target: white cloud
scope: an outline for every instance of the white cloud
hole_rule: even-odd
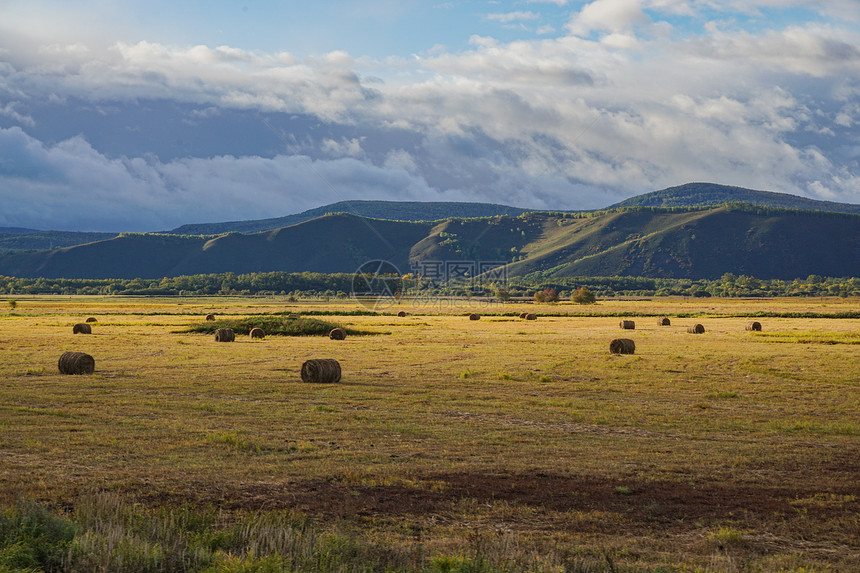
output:
[[[485,15],[486,20],[504,23],[509,23],[513,22],[535,20],[539,18],[539,15],[533,12],[529,12],[517,11],[518,12],[500,13],[493,13]]]
[[[33,127],[32,126],[36,123],[31,116],[17,112],[16,108],[21,102],[10,102],[0,107],[0,116],[4,116],[8,117],[22,125]]]
[[[218,221],[279,216],[346,199],[365,198],[388,199],[404,196],[418,198],[434,194],[424,181],[397,164],[381,168],[351,159],[314,161],[304,156],[191,158],[164,163],[140,158],[109,159],[96,151],[82,138],[69,139],[54,146],[44,145],[17,128],[0,129],[0,201],[4,206],[0,216],[0,226],[22,226],[62,230],[135,231],[167,230],[188,222]]]
[[[573,35],[588,36],[592,31],[605,32],[621,32],[630,29],[633,25],[646,23],[648,19],[642,8],[642,0],[594,0],[583,7],[580,12],[574,15],[569,23],[568,28]]]
[[[338,141],[328,138],[323,140],[322,149],[326,154],[337,157],[354,157],[359,158],[363,156],[364,152],[361,146],[361,141],[357,138],[346,139],[342,138]]]
[[[596,0],[585,5],[569,19],[569,37],[508,42],[474,35],[469,49],[452,53],[442,48],[408,59],[358,60],[341,51],[305,60],[284,52],[269,54],[226,47],[171,47],[152,42],[120,43],[108,49],[54,43],[44,50],[7,48],[0,68],[0,175],[1,225],[118,230],[160,230],[188,222],[276,216],[347,198],[483,200],[546,208],[598,208],[633,194],[692,181],[709,181],[860,203],[860,136],[851,130],[860,122],[860,33],[833,21],[754,32],[724,23],[697,37],[685,34],[658,19],[665,14],[687,17],[736,10],[733,0]],[[117,157],[85,134],[74,139],[29,135],[51,127],[41,124],[33,102],[63,102],[69,97],[97,104],[117,101],[168,100],[196,105],[188,120],[217,123],[228,109],[257,110],[263,118],[285,113],[317,117],[321,133],[291,133],[292,155],[191,157],[171,161],[137,157]],[[779,7],[775,0],[747,2],[747,11]],[[825,3],[795,1],[794,5],[825,10]],[[495,21],[517,21],[509,11]]]
[[[741,67],[756,66],[818,77],[830,76],[841,73],[860,74],[860,47],[856,35],[828,26],[812,25],[803,27],[794,26],[783,30],[770,31],[757,35],[746,32],[726,32],[718,31],[707,37],[694,42],[696,53],[699,57],[725,62],[731,62]]]

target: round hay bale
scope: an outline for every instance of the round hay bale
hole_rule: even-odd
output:
[[[92,330],[90,325],[86,323],[78,323],[73,326],[73,334],[92,334]]]
[[[520,319],[525,319],[528,315],[530,313],[524,312],[522,312],[519,316]]]
[[[635,322],[631,320],[622,320],[620,323],[620,328],[623,329],[631,329],[629,330],[635,329]]]
[[[612,354],[635,354],[635,344],[633,340],[624,338],[619,338],[611,341],[609,349]]]
[[[469,315],[469,320],[473,321],[480,320],[481,316],[479,315],[481,314],[473,313]]]
[[[235,341],[235,334],[233,330],[228,328],[223,328],[215,330],[215,338],[216,342],[231,342]]]
[[[690,333],[697,334],[701,334],[705,332],[705,330],[704,326],[700,324],[696,324],[696,325],[688,327],[687,332]]]
[[[525,315],[525,320],[537,320],[537,315],[533,313],[529,313]]]
[[[265,333],[262,328],[256,327],[252,328],[249,334],[252,339],[255,338],[259,338],[261,339],[265,337]]]
[[[346,337],[346,331],[342,328],[337,327],[331,330],[329,334],[329,338],[333,340],[344,340]]]
[[[670,326],[670,319],[666,317],[662,317],[658,319],[658,325],[661,326]]]
[[[337,360],[333,359],[312,359],[304,362],[301,371],[301,377],[303,382],[310,383],[338,383],[341,379],[341,367]]]
[[[60,357],[58,361],[58,366],[60,373],[70,375],[91,374],[94,372],[95,362],[93,356],[80,352],[65,352]]]
[[[397,314],[398,317],[406,317],[407,315],[408,314],[404,311],[399,311]]]
[[[84,321],[87,323],[93,323],[97,322],[97,319],[94,317],[89,317]]]
[[[215,321],[215,317],[214,314],[208,314],[205,318],[206,321]]]
[[[748,331],[759,331],[759,333],[762,329],[761,323],[756,321],[752,321],[748,323],[747,324],[745,328]]]

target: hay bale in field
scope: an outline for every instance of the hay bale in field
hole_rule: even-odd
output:
[[[469,320],[475,321],[476,320],[480,320],[481,316],[479,315],[481,314],[473,313],[469,315]]]
[[[629,330],[635,329],[635,322],[631,320],[622,320],[619,325],[621,329],[631,329]]]
[[[337,360],[333,359],[312,359],[304,362],[301,371],[301,377],[303,382],[310,383],[338,383],[341,379],[341,367]]]
[[[397,314],[398,317],[406,317],[407,315],[407,313],[406,312],[401,310]]]
[[[215,330],[215,338],[216,342],[231,342],[235,341],[235,334],[233,330],[228,328],[223,328]]]
[[[635,344],[633,340],[624,338],[612,340],[609,347],[611,354],[635,354]]]
[[[261,339],[265,337],[265,333],[262,328],[257,327],[253,327],[255,328],[252,328],[249,334],[252,339],[255,338],[261,338]]]
[[[533,313],[528,313],[525,317],[524,316],[525,320],[537,320],[537,315]]]
[[[696,325],[688,327],[687,332],[690,333],[697,334],[701,334],[705,332],[705,330],[704,326],[700,324],[696,324]]]
[[[214,314],[208,314],[205,318],[206,321],[215,321],[215,317]]]
[[[342,328],[337,327],[331,330],[329,334],[329,338],[333,340],[344,340],[346,337],[346,331]]]
[[[670,319],[666,317],[662,317],[658,319],[658,325],[661,326],[670,326]]]
[[[759,333],[762,329],[761,323],[760,323],[756,321],[750,321],[752,322],[748,322],[745,328],[746,331],[759,331]]]
[[[93,323],[97,322],[97,319],[94,317],[89,317],[84,321],[87,323]]]
[[[78,323],[73,326],[73,334],[92,334],[92,330],[90,325],[86,323]]]
[[[519,316],[520,319],[525,319],[528,315],[530,313],[524,312],[522,312]]]
[[[60,373],[69,375],[92,374],[94,371],[95,362],[93,356],[80,352],[65,352],[60,357],[58,361],[58,366]]]

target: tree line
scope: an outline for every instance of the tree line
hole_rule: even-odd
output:
[[[555,290],[561,299],[568,299],[583,287],[598,297],[627,296],[678,296],[707,297],[860,296],[860,277],[824,277],[816,275],[791,280],[765,279],[727,273],[718,279],[683,279],[632,277],[578,277],[552,278],[530,276],[484,281],[439,283],[409,276],[388,278],[390,290],[406,296],[489,296],[502,298],[525,297],[532,298],[536,292]],[[0,295],[49,294],[72,295],[149,295],[172,296],[228,295],[312,297],[348,297],[353,291],[355,275],[351,273],[297,273],[275,272],[237,274],[228,272],[156,279],[63,279],[0,277]]]

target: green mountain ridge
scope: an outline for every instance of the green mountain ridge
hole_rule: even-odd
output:
[[[346,213],[370,218],[406,221],[437,221],[454,218],[476,218],[503,215],[518,216],[535,210],[487,203],[371,201],[355,200],[338,202],[284,217],[216,223],[188,224],[160,234],[213,236],[231,232],[249,234],[291,226],[329,214]],[[759,191],[708,183],[691,183],[637,196],[605,208],[608,210],[641,206],[664,207],[691,207],[714,206],[730,202],[741,202],[767,207],[846,213],[860,213],[860,205],[813,200],[788,194]],[[66,247],[114,238],[120,233],[57,231],[47,231],[0,226],[0,252],[46,250]]]
[[[810,199],[790,194],[756,190],[710,183],[689,183],[686,184],[636,196],[607,207],[607,209],[613,209],[629,207],[672,207],[715,206],[731,202],[741,202],[764,207],[860,214],[860,205]]]
[[[267,219],[183,225],[167,232],[171,234],[196,235],[212,235],[230,232],[253,233],[290,226],[329,214],[346,213],[369,218],[409,221],[434,221],[454,217],[463,217],[467,218],[503,215],[517,216],[532,210],[504,205],[486,203],[385,201],[352,200],[334,203],[287,216]]]
[[[515,217],[506,216],[426,222],[371,219],[349,214],[328,215],[288,227],[248,235],[233,233],[212,237],[159,234],[123,234],[113,239],[44,252],[0,255],[0,274],[19,277],[72,278],[155,278],[214,273],[294,272],[351,273],[367,261],[382,260],[392,263],[400,272],[443,273],[439,278],[447,278],[448,266],[472,267],[471,274],[502,264],[508,277],[540,274],[547,277],[592,276],[634,276],[676,278],[717,278],[725,273],[744,274],[763,279],[791,279],[815,274],[825,276],[856,276],[860,270],[860,215],[770,209],[740,204],[728,204],[709,208],[633,208],[584,214],[531,212]]]

